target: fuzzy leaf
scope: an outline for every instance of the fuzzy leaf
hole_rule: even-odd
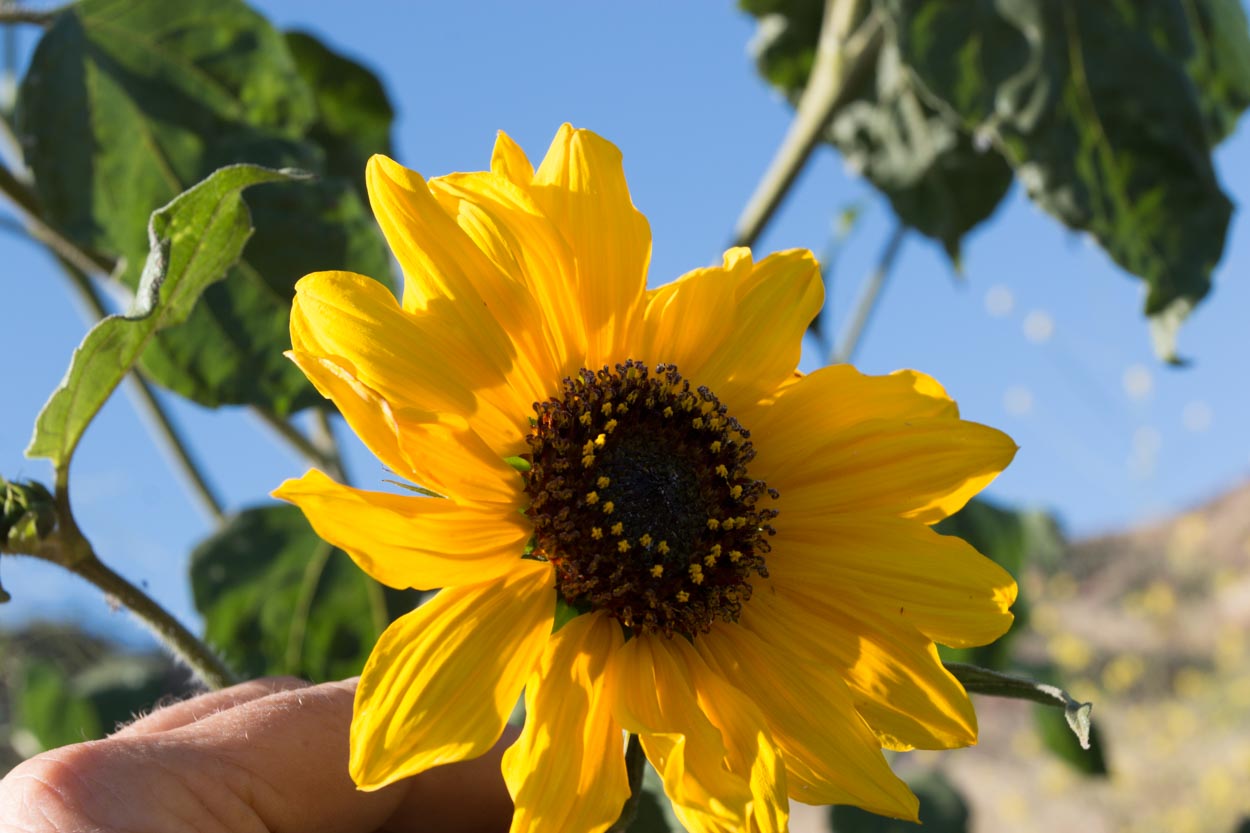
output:
[[[150,252],[129,313],[107,317],[90,330],[74,353],[66,375],[39,414],[27,456],[48,458],[62,473],[67,467],[86,427],[137,360],[157,331],[185,320],[208,285],[221,279],[238,257],[252,231],[249,213],[240,196],[243,189],[260,183],[292,180],[296,174],[248,165],[234,165],[218,171],[152,215],[148,228]]]
[[[39,42],[19,92],[17,122],[41,205],[49,220],[82,246],[125,259],[127,267],[118,277],[136,290],[147,245],[144,232],[148,214],[215,169],[235,162],[326,173],[327,150],[317,143],[322,130],[321,97],[305,82],[283,35],[240,0],[82,0],[61,13]],[[308,271],[343,268],[385,278],[390,268],[385,246],[354,185],[361,172],[348,179],[330,176],[311,183],[270,185],[255,194],[253,217],[258,233],[227,281],[213,287],[183,325],[162,335],[144,357],[144,367],[156,381],[204,405],[250,404],[280,415],[323,401],[295,366],[281,356],[289,346],[288,322],[294,283]]]

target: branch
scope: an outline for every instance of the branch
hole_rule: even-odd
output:
[[[280,418],[262,408],[255,407],[251,410],[275,433],[286,442],[301,456],[312,465],[322,469],[335,479],[346,483],[344,472],[336,447],[321,448],[288,421]]]
[[[882,289],[891,272],[909,228],[901,222],[897,222],[874,270],[865,280],[855,307],[848,320],[844,336],[829,358],[830,364],[845,363],[852,361],[861,340],[867,324],[875,310]]]
[[[790,128],[738,220],[734,231],[734,246],[752,246],[772,217],[810,156],[833,117],[875,65],[882,41],[882,23],[875,12],[869,12],[852,35],[850,31],[862,8],[863,0],[826,0],[825,13],[813,66]]]
[[[26,8],[10,3],[2,3],[0,7],[0,25],[23,24],[31,24],[46,27],[52,24],[62,10],[40,11]]]
[[[208,688],[216,690],[235,684],[238,679],[219,657],[167,611],[140,589],[112,570],[92,552],[90,557],[66,568],[97,586],[108,596],[127,608],[177,657],[190,668]]]
[[[7,197],[23,217],[32,236],[50,248],[58,257],[74,266],[85,274],[112,275],[117,265],[116,260],[80,246],[46,222],[37,197],[29,187],[15,176],[7,166],[0,165],[0,193]]]

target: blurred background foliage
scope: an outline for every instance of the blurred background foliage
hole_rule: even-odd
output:
[[[7,25],[35,22],[45,26],[6,118],[21,164],[4,168],[0,184],[31,235],[50,246],[67,276],[101,317],[117,287],[140,290],[149,253],[149,217],[222,166],[243,163],[311,172],[312,179],[257,184],[244,196],[254,230],[226,271],[207,282],[185,321],[156,331],[133,372],[141,393],[155,384],[210,409],[229,404],[249,408],[311,462],[343,476],[330,407],[283,356],[293,284],[310,270],[345,269],[387,279],[393,264],[368,210],[362,175],[369,154],[390,152],[394,111],[381,78],[309,32],[280,31],[241,0],[82,0],[52,12],[14,13]],[[938,242],[958,269],[966,236],[993,214],[1016,179],[1033,202],[1068,228],[1083,231],[1147,288],[1144,308],[1161,358],[1175,363],[1178,326],[1209,291],[1211,273],[1223,253],[1232,206],[1210,160],[1250,102],[1250,39],[1243,7],[1235,0],[1150,0],[1109,3],[990,0],[962,3],[910,0],[739,0],[760,26],[752,48],[761,76],[802,110],[815,73],[835,66],[841,82],[818,131],[889,202],[900,230],[914,230]],[[1226,563],[1225,585],[1199,585],[1167,602],[1163,577],[1183,568],[1172,554],[1151,560],[1157,574],[1122,565],[1130,550],[1156,546],[1154,540],[1073,546],[1054,516],[977,499],[938,529],[967,540],[1023,580],[1013,632],[989,647],[943,652],[943,657],[1068,685],[1102,700],[1096,714],[1151,715],[1144,643],[1117,639],[1138,618],[1175,622],[1185,604],[1244,576],[1245,552]],[[421,601],[421,594],[383,589],[315,535],[296,508],[265,503],[225,512],[225,501],[203,482],[198,492],[218,526],[192,553],[189,579],[206,638],[244,677],[285,673],[321,681],[357,674],[382,628]],[[0,767],[57,745],[102,736],[133,715],[193,690],[186,674],[160,653],[127,648],[67,625],[29,624],[0,632]],[[1071,779],[1116,779],[1117,744],[1139,751],[1134,736],[1097,729],[1092,749],[1081,750],[1057,710],[1016,704],[986,709],[996,755],[1007,737],[1045,749],[1064,774],[1058,798],[1074,794]],[[922,799],[922,820],[935,832],[991,829],[976,816],[967,767],[945,767],[916,752],[899,760]],[[1205,667],[1181,657],[1163,687],[1211,685],[1250,680],[1242,647],[1225,647],[1227,664]],[[1106,578],[1106,639],[1070,637],[1079,604],[1070,587]],[[902,831],[899,823],[839,807],[818,822],[839,831]],[[632,830],[675,829],[666,802],[646,799]],[[194,446],[166,419],[164,434],[193,472]],[[1227,796],[1209,805],[1229,830],[1239,805]],[[843,38],[829,38],[829,19],[844,15]],[[1116,610],[1114,588],[1137,601]],[[1208,636],[1232,641],[1221,619]],[[1019,729],[1022,709],[1034,711],[1031,729]]]

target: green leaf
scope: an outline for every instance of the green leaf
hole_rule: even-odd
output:
[[[239,0],[190,0],[173,4],[154,0],[86,0],[68,8],[40,40],[20,90],[17,117],[43,209],[52,221],[78,242],[119,255],[145,251],[144,227],[149,213],[223,163],[250,159],[205,160],[223,143],[258,142],[261,137],[295,142],[316,117],[311,93],[302,82],[279,33]]]
[[[327,178],[308,183],[262,187],[247,196],[257,230],[242,259],[226,280],[209,291],[184,326],[163,332],[157,339],[158,350],[148,350],[143,365],[162,385],[207,407],[234,404],[255,404],[280,416],[308,406],[325,406],[325,402],[283,353],[290,348],[289,317],[295,282],[310,271],[345,269],[386,278],[390,269],[389,255],[373,221],[347,179]]]
[[[207,286],[222,277],[235,261],[252,231],[249,214],[240,196],[242,190],[254,184],[292,179],[294,174],[247,165],[223,168],[152,215],[149,227],[150,252],[134,299],[128,314],[111,316],[96,324],[75,351],[67,375],[40,412],[27,456],[49,458],[61,473],[67,468],[84,430],[127,372],[133,367],[155,332],[185,319]]]
[[[226,526],[198,546],[192,554],[190,570],[195,608],[205,617],[205,638],[246,675],[292,674],[314,680],[337,679],[359,673],[381,630],[392,618],[415,607],[420,593],[386,591],[356,567],[347,556],[319,539],[297,507],[274,505],[248,509],[233,517]]]
[[[6,740],[25,756],[71,743],[100,738],[154,705],[161,699],[186,696],[192,690],[188,673],[159,651],[134,652],[68,625],[32,624],[18,630],[0,632],[0,653],[4,658],[4,673],[0,675],[0,741]],[[0,772],[7,768],[5,758],[0,750]]]
[[[1055,709],[1038,706],[1033,710],[1035,726],[1045,747],[1078,772],[1090,776],[1107,776],[1109,772],[1100,732],[1096,725],[1089,725],[1087,738],[1084,744],[1074,731],[1066,713]]]
[[[376,153],[391,154],[391,127],[395,113],[382,83],[370,69],[332,50],[308,32],[286,32],[285,38],[300,74],[312,91],[316,102],[317,118],[308,136],[322,146],[326,153],[326,173],[355,182],[362,198],[367,199],[364,183],[365,166],[370,156]]]
[[[1213,135],[1190,70],[1196,55],[1182,0],[1146,0],[1136,3],[1039,2],[1035,0],[979,0],[962,4],[885,0],[903,60],[935,106],[993,144],[1007,157],[1033,201],[1071,228],[1088,231],[1120,266],[1143,279],[1148,287],[1145,314],[1168,321],[1169,327],[1156,327],[1157,345],[1165,359],[1175,360],[1175,324],[1209,292],[1211,272],[1222,253],[1232,205],[1217,183],[1209,152],[1219,133]],[[1230,112],[1227,103],[1218,108],[1226,123]],[[1198,80],[1226,77],[1206,72]]]
[[[627,828],[628,833],[677,833],[685,829],[678,820],[664,791],[662,780],[649,762],[645,766],[642,784],[642,791],[634,818]]]
[[[39,551],[46,537],[54,530],[57,521],[55,499],[49,490],[38,481],[9,481],[0,475],[0,552],[17,553],[32,555]],[[0,603],[9,601],[9,595],[0,586]]]
[[[1183,0],[1193,42],[1192,52],[1181,56],[1197,89],[1209,136],[1217,142],[1227,138],[1233,131],[1240,116],[1250,105],[1250,25],[1240,0]]]
[[[918,829],[928,833],[965,833],[969,828],[970,813],[966,802],[961,794],[940,771],[934,770],[909,780],[909,785],[919,800],[920,829],[912,822],[880,816],[850,805],[830,807],[829,818],[833,833],[915,833]]]
[[[1061,708],[1063,716],[1071,732],[1077,739],[1082,749],[1088,750],[1090,746],[1092,704],[1077,702],[1064,690],[1056,686],[1022,677],[962,663],[948,661],[943,664],[956,677],[969,693],[1026,700],[1047,706]]]
[[[979,497],[934,527],[940,533],[960,537],[1016,577],[1021,577],[1026,566],[1032,563],[1053,564],[1063,555],[1065,544],[1063,535],[1055,518],[1043,512],[1010,509]],[[959,661],[1002,671],[1011,666],[1014,636],[1026,628],[1029,618],[1028,600],[1020,596],[1011,608],[1015,618],[1011,631],[989,645],[961,649],[939,648],[943,659]]]
[[[40,41],[20,90],[17,119],[40,201],[49,219],[82,246],[127,259],[120,280],[134,289],[146,246],[143,231],[148,213],[219,166],[244,162],[325,173],[328,153],[315,140],[324,130],[318,99],[302,77],[283,35],[239,0],[83,0],[62,13]],[[280,356],[289,347],[288,322],[294,282],[311,270],[344,269],[385,277],[390,267],[384,244],[355,187],[359,171],[349,179],[329,177],[308,185],[273,185],[258,193],[254,214],[258,235],[226,282],[212,288],[184,325],[163,335],[144,357],[144,366],[158,382],[205,405],[251,404],[281,415],[322,401],[296,368]]]
[[[24,667],[24,683],[19,690],[19,699],[15,706],[15,716],[19,725],[32,734],[40,751],[103,737],[104,727],[90,700],[76,691],[67,675],[53,663],[45,661],[30,661]]]
[[[995,211],[1013,180],[1010,166],[994,148],[979,146],[961,123],[930,106],[919,93],[913,80],[902,64],[894,38],[887,36],[875,57],[876,65],[836,114],[825,135],[843,156],[848,167],[862,174],[888,198],[901,222],[942,243],[953,262],[959,263],[961,238]],[[750,0],[740,5],[762,20],[753,47],[758,65],[765,78],[795,103],[801,95],[812,69],[824,4],[815,0]]]

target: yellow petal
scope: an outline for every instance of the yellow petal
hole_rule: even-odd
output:
[[[674,363],[683,375],[704,384],[701,371],[728,336],[727,322],[733,319],[737,306],[733,288],[750,276],[752,265],[749,253],[739,257],[732,252],[726,254],[724,266],[697,269],[672,282],[648,292],[641,355],[635,357],[652,365],[659,363]]]
[[[480,349],[473,332],[458,328],[455,320],[436,315],[413,316],[403,311],[385,286],[366,277],[344,272],[325,272],[308,275],[297,283],[291,318],[292,345],[297,352],[332,358],[396,409],[449,412],[471,420],[474,428],[504,457],[523,449],[533,402],[512,389],[507,376],[508,363],[496,363]]]
[[[524,285],[499,268],[475,238],[441,207],[421,175],[381,155],[371,157],[366,174],[370,199],[384,234],[405,272],[404,310],[434,314],[467,339],[493,366],[506,370],[525,407],[532,403],[554,371],[536,302]]]
[[[551,630],[555,610],[554,576],[548,563],[519,559],[515,570],[505,578],[490,583],[441,590],[435,598],[393,623],[381,636],[364,668],[356,693],[350,740],[349,771],[359,788],[371,791],[439,765],[482,755],[498,740],[527,678],[538,661]]]
[[[400,476],[416,483],[417,474],[410,468],[408,458],[400,451],[397,427],[390,405],[374,391],[360,381],[338,360],[293,350],[284,354],[295,363],[323,396],[335,404],[354,433],[383,464]]]
[[[789,796],[806,803],[850,803],[883,815],[916,820],[918,802],[906,785],[889,768],[875,736],[855,709],[845,683],[834,669],[814,663],[798,661],[791,655],[771,647],[741,626],[716,624],[710,633],[697,638],[695,646],[714,671],[732,681],[762,710],[794,779]]]
[[[529,186],[534,176],[534,169],[524,152],[514,140],[501,130],[498,132],[491,160],[491,172],[495,173],[506,177],[515,183],[525,187]]]
[[[375,155],[368,162],[366,178],[372,207],[385,236],[405,275],[403,308],[410,311],[436,310],[440,314],[480,326],[479,337],[496,339],[502,348],[506,336],[497,322],[497,315],[509,313],[508,303],[519,299],[518,287],[508,279],[440,207],[420,174],[385,156]]]
[[[383,463],[399,476],[461,503],[474,504],[491,504],[510,509],[518,508],[524,497],[520,476],[469,427],[466,420],[450,415],[400,410],[397,414],[387,402],[358,380],[337,360],[289,350],[287,354],[298,365],[323,395],[335,403],[354,432]]]
[[[645,218],[633,205],[623,171],[620,151],[615,146],[588,130],[575,130],[567,124],[562,126],[535,174],[530,191],[534,199],[565,236],[577,261],[577,304],[582,310],[587,339],[587,367],[594,369],[629,358],[627,349],[637,343],[636,333],[641,324],[646,276],[651,250],[650,228]]]
[[[399,446],[415,475],[415,482],[459,503],[519,507],[528,502],[520,475],[471,428],[468,422],[453,415],[427,413],[402,410],[395,414]]]
[[[494,173],[453,174],[431,179],[428,186],[439,202],[476,244],[505,273],[525,286],[535,301],[532,312],[537,318],[532,323],[544,337],[541,349],[552,357],[553,363],[543,383],[549,387],[541,393],[537,388],[533,391],[535,401],[555,394],[560,380],[575,373],[585,362],[585,334],[576,289],[576,266],[573,255],[560,232],[535,203],[526,190],[502,175]],[[540,348],[518,343],[519,350]]]
[[[855,594],[849,589],[839,595],[821,596],[828,588],[807,592],[773,581],[757,590],[743,610],[741,624],[761,637],[771,648],[835,671],[848,685],[855,708],[887,747],[900,750],[915,748],[935,749],[963,747],[976,742],[977,718],[963,688],[942,665],[932,642],[905,623],[889,620],[856,602]]]
[[[920,522],[891,517],[842,515],[825,517],[815,524],[787,526],[784,541],[768,557],[773,577],[787,586],[807,587],[839,595],[848,587],[879,613],[914,627],[931,639],[955,647],[982,645],[994,641],[1008,630],[1014,618],[1008,610],[1016,598],[1017,586],[1011,575],[960,538],[938,534]]]
[[[762,409],[749,426],[753,433],[761,435],[755,443],[757,448],[790,447],[789,438],[827,437],[867,421],[885,419],[904,420],[920,418],[958,418],[958,407],[934,379],[917,371],[903,370],[884,376],[870,376],[862,374],[852,366],[843,364],[821,368],[784,386],[770,407]]]
[[[725,764],[729,770],[748,781],[752,797],[750,809],[750,829],[766,833],[779,833],[788,829],[789,806],[785,765],[766,718],[754,698],[745,694],[736,675],[732,686],[725,678],[696,657],[683,643],[683,653],[690,669],[699,704],[712,723],[720,730],[727,749]],[[695,639],[696,645],[704,639],[704,634]]]
[[[701,831],[738,831],[746,829],[752,806],[752,791],[746,779],[729,771],[724,762],[728,751],[719,729],[709,720],[700,707],[686,652],[693,652],[681,637],[670,639],[654,635],[641,635],[629,640],[615,656],[609,667],[609,685],[612,691],[614,715],[626,731],[639,735],[645,752],[664,783],[665,791],[684,826]]]
[[[1011,439],[998,430],[958,419],[928,418],[870,420],[832,433],[791,434],[774,430],[768,433],[750,426],[758,454],[753,471],[782,493],[779,507],[789,527],[807,523],[831,513],[900,515],[932,524],[956,511],[994,479],[1012,459],[1017,449]],[[775,411],[786,401],[783,396],[770,408]],[[838,402],[826,402],[825,408],[838,408]]]
[[[612,716],[604,672],[610,656],[624,643],[619,624],[603,613],[593,613],[574,618],[551,636],[539,666],[526,683],[526,721],[519,739],[503,754],[503,773],[516,807],[512,824],[512,831],[542,830],[599,833],[616,821],[630,792],[625,766],[622,729]]]
[[[725,330],[725,339],[698,374],[698,383],[706,385],[735,412],[771,393],[794,374],[799,361],[803,335],[823,304],[823,287],[817,262],[808,250],[790,250],[771,255],[755,264],[735,288],[733,316]],[[726,252],[726,266],[740,259],[750,260],[749,252],[743,248]],[[743,275],[745,270],[737,267],[734,275]],[[669,326],[682,326],[681,322],[673,321]]]
[[[523,514],[503,507],[485,508],[464,507],[447,500],[364,491],[341,485],[314,469],[299,479],[288,480],[272,494],[299,506],[319,536],[348,553],[363,570],[378,581],[391,587],[427,589],[482,583],[502,576],[515,569],[533,529]]]

